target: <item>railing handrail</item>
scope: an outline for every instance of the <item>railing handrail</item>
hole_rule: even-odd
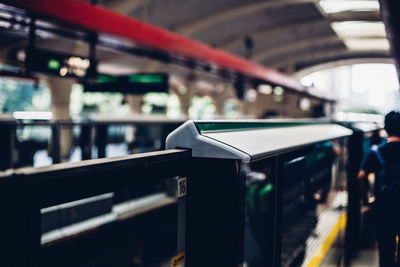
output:
[[[7,265],[12,262],[16,266],[39,266],[40,258],[42,227],[42,220],[41,209],[70,202],[124,189],[133,189],[142,185],[158,183],[172,177],[181,177],[187,175],[190,167],[191,151],[174,149],[162,151],[145,153],[119,157],[89,160],[72,163],[62,163],[40,168],[25,167],[0,173],[0,210],[4,218],[0,223],[0,232],[3,242],[0,242],[0,248],[6,255],[0,259],[0,266]]]
[[[173,149],[161,151],[144,153],[118,157],[87,160],[76,162],[61,163],[52,165],[47,167],[38,168],[28,167],[12,170],[13,179],[17,180],[21,183],[27,196],[34,198],[32,201],[36,201],[41,208],[59,204],[113,191],[131,186],[138,185],[178,175],[186,172],[187,165],[184,160],[190,160],[191,154],[189,150],[183,150]]]
[[[167,119],[163,120],[164,119],[101,119],[99,120],[87,120],[81,121],[68,120],[54,121],[31,121],[9,120],[0,120],[0,125],[30,126],[59,126],[63,127],[84,126],[109,125],[149,125],[179,124],[187,121],[183,119],[170,119],[172,120]]]
[[[100,166],[112,165],[106,167],[111,168],[119,168],[127,166],[131,167],[141,165],[154,163],[156,162],[173,160],[186,158],[190,154],[187,150],[177,149],[170,149],[161,151],[149,152],[115,157],[96,159],[85,160],[77,162],[69,162],[54,164],[49,166],[36,168],[32,167],[24,167],[12,170],[14,174],[23,175],[38,175],[43,173],[68,172],[76,170],[80,172],[84,169],[88,169],[95,166]]]

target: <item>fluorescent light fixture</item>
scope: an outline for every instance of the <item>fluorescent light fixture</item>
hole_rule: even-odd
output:
[[[256,102],[257,98],[258,95],[256,90],[251,88],[252,89],[247,89],[245,92],[244,97],[248,102],[252,102],[252,103]]]
[[[106,73],[112,75],[126,75],[138,72],[140,70],[137,68],[132,66],[122,65],[117,65],[116,63],[108,62],[102,62],[98,65],[97,69],[99,73]]]
[[[277,86],[273,89],[273,93],[276,95],[280,96],[284,94],[284,89],[282,87],[278,86]]]
[[[352,37],[378,37],[385,38],[386,36],[385,26],[384,26],[383,22],[373,22],[353,21],[348,21],[344,22],[334,22],[330,24],[339,37],[343,38]]]
[[[324,11],[325,13],[329,14],[334,13],[338,13],[346,11],[378,11],[379,9],[379,4],[378,0],[319,0],[319,4]]]
[[[13,116],[15,119],[22,120],[50,120],[54,117],[53,116],[52,112],[31,112],[20,111],[16,112],[13,112]]]
[[[298,104],[300,109],[303,111],[307,111],[310,110],[311,106],[311,101],[307,98],[304,97],[300,99]]]
[[[14,17],[9,13],[0,11],[0,17],[2,18],[11,19]]]
[[[272,87],[270,85],[264,84],[260,84],[257,89],[259,90],[257,91],[261,94],[263,94],[268,95],[272,93]]]
[[[386,38],[386,33],[384,24],[381,22],[374,22],[352,21],[348,21],[346,22],[335,22],[330,24],[339,37],[342,38],[345,44],[349,49],[363,51],[368,50],[389,51],[389,44]]]
[[[353,50],[357,50],[361,51],[366,50],[371,50],[388,51],[389,49],[389,44],[386,38],[370,38],[372,39],[365,38],[361,39],[353,38],[348,38],[344,40],[345,45],[350,49]]]
[[[6,21],[4,21],[0,20],[0,27],[3,28],[10,28],[11,24],[10,22]]]
[[[26,57],[26,53],[25,50],[19,50],[17,53],[17,59],[20,61],[25,61]]]

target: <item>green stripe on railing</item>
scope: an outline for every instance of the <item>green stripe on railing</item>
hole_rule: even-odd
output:
[[[308,122],[196,122],[197,127],[200,132],[217,131],[232,131],[239,130],[260,129],[277,128],[284,127],[288,127],[308,125],[322,124],[327,122],[312,122],[306,121]]]

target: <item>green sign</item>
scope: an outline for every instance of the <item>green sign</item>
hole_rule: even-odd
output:
[[[169,85],[168,80],[169,76],[165,73],[138,73],[140,74],[122,75],[110,75],[104,74],[98,75],[94,81],[88,81],[84,83],[84,90],[91,92],[120,92],[128,94],[144,94],[150,92],[168,92]]]
[[[139,74],[135,75],[129,75],[129,82],[136,83],[162,83],[164,82],[164,78],[163,74]]]
[[[114,83],[118,82],[118,76],[114,75],[99,75],[98,77],[97,75],[96,82],[99,83]]]
[[[28,71],[43,73],[63,77],[77,78],[84,79],[95,75],[96,69],[96,63],[87,58],[76,55],[66,54],[48,50],[36,48],[31,48],[33,49],[28,49],[25,63]]]

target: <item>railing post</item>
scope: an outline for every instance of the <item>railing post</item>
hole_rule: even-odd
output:
[[[14,146],[15,136],[16,126],[14,123],[10,122],[5,122],[7,123],[2,124],[0,128],[0,170],[3,170],[8,169],[13,167],[13,156]]]
[[[237,266],[243,263],[244,250],[245,182],[239,172],[240,171],[239,162],[235,160],[195,158],[189,174],[188,183],[188,193],[186,197],[186,266],[194,267],[197,266]]]
[[[53,164],[62,162],[61,161],[61,156],[60,137],[61,139],[60,132],[60,126],[58,123],[54,123],[52,126],[52,154]]]
[[[0,260],[0,266],[14,266],[16,267],[23,266],[23,259],[24,257],[22,247],[23,233],[20,231],[23,224],[23,214],[20,210],[22,202],[23,193],[21,189],[22,183],[11,174],[9,175],[0,175],[0,209],[1,213],[0,228],[0,249],[1,253]]]
[[[106,156],[106,152],[107,138],[108,138],[107,134],[108,126],[105,124],[98,124],[96,128],[96,143],[98,150],[98,158],[105,158]]]
[[[92,136],[93,128],[92,124],[82,124],[81,129],[80,139],[81,155],[82,160],[87,160],[92,158],[92,154],[93,140]]]
[[[24,198],[24,204],[23,208],[24,218],[24,225],[23,229],[24,237],[24,266],[28,267],[39,267],[40,265],[41,233],[41,212],[40,207],[38,203],[37,198],[33,192],[25,191]]]
[[[277,156],[274,158],[275,164],[275,174],[274,172],[275,180],[275,199],[274,218],[274,227],[273,225],[274,233],[273,251],[272,254],[273,255],[272,262],[272,266],[276,267],[281,266],[282,246],[282,237],[283,207],[282,203],[284,190],[283,191],[284,175],[284,163],[283,156]]]
[[[360,238],[361,215],[360,194],[357,176],[362,160],[363,154],[363,133],[359,131],[354,131],[353,135],[349,137],[347,148],[348,152],[347,167],[347,188],[348,196],[347,215],[347,219],[345,241],[345,265],[349,263],[357,250],[359,246]]]

